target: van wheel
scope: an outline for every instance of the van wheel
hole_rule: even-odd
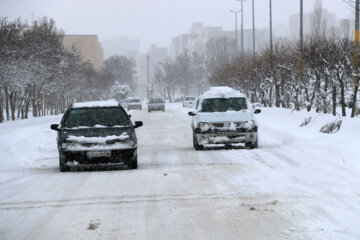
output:
[[[193,146],[195,150],[203,150],[203,145],[198,144],[196,136],[196,135],[193,131]]]
[[[254,142],[249,142],[245,143],[245,146],[251,148],[249,149],[254,149],[258,148],[258,139]]]

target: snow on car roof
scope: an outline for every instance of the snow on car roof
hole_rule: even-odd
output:
[[[98,101],[80,102],[74,103],[72,106],[72,108],[78,108],[95,107],[112,107],[119,106],[119,103],[115,100],[109,100],[105,101]]]
[[[242,97],[246,98],[246,95],[242,93],[241,92],[226,86],[223,86],[219,87],[212,87],[202,95],[200,97],[201,99],[218,98],[227,98],[238,97]]]

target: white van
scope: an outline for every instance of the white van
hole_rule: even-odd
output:
[[[199,97],[193,111],[188,112],[192,118],[192,122],[191,126],[193,131],[193,145],[196,150],[202,150],[204,146],[221,144],[229,146],[233,144],[244,143],[246,147],[253,148],[258,148],[258,126],[254,117],[254,113],[261,113],[260,108],[254,111],[245,94],[228,87],[212,87],[211,89]]]

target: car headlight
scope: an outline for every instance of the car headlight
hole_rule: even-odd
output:
[[[62,143],[61,147],[62,149],[66,149],[68,145],[67,143]]]

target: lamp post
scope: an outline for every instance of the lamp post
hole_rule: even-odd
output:
[[[238,54],[238,40],[237,25],[237,14],[241,11],[235,11],[231,10],[229,11],[235,14],[235,40],[236,54]]]
[[[358,73],[359,63],[358,57],[359,57],[358,51],[359,41],[359,18],[360,4],[360,0],[356,0],[355,11],[355,46],[356,44],[355,53],[355,69],[356,75],[354,81],[354,90],[353,103],[351,116],[352,118],[355,117],[356,111],[357,94],[359,85]]]
[[[273,51],[273,41],[272,26],[272,0],[269,0],[269,9],[270,13],[269,11],[270,19],[270,50],[272,54]]]
[[[254,4],[254,0],[252,0],[252,17],[253,33],[253,61],[255,61],[255,12],[254,8],[255,8]]]
[[[243,2],[247,1],[245,0],[236,0],[241,2],[241,11],[240,9],[241,13],[241,54],[240,52],[242,59],[244,56],[244,41],[243,26]]]
[[[304,79],[304,75],[303,58],[303,0],[300,0],[300,79],[302,83]]]

